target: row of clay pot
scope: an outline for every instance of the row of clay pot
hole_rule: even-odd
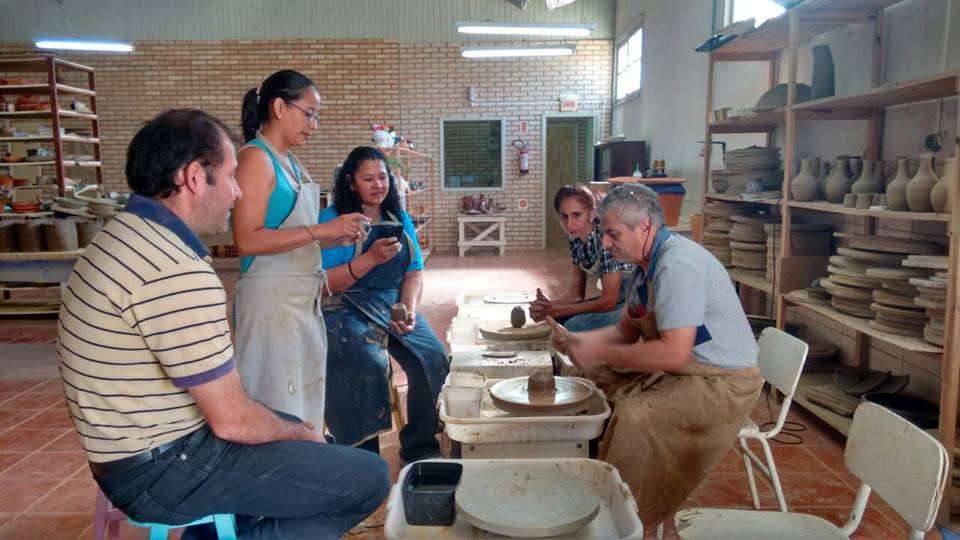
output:
[[[945,160],[942,178],[938,178],[933,169],[933,154],[925,153],[920,155],[920,164],[915,175],[910,179],[907,158],[901,157],[897,159],[897,171],[893,180],[888,183],[884,190],[882,161],[863,160],[859,175],[853,175],[848,156],[839,156],[828,175],[828,165],[820,166],[819,159],[802,158],[800,173],[791,181],[790,190],[794,201],[811,201],[817,199],[824,199],[832,203],[842,203],[846,194],[886,193],[887,206],[888,210],[903,211],[949,213],[952,209],[956,177],[956,158],[949,158]]]
[[[32,252],[55,251],[70,251],[86,247],[92,239],[103,226],[103,222],[99,220],[48,219],[29,219],[24,222],[6,221],[0,221],[0,252]]]

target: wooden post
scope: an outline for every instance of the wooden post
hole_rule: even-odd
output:
[[[714,58],[711,52],[708,57],[707,89],[704,144],[703,152],[704,160],[703,170],[702,201],[703,207],[707,202],[707,194],[709,193],[710,173],[711,168],[712,138],[710,126],[713,117],[713,96]]]
[[[779,68],[780,64],[779,59],[779,51],[776,57],[769,60],[768,63],[768,90],[771,89],[777,85],[779,81]],[[772,146],[775,130],[769,131],[765,134],[765,146],[768,147]]]
[[[796,117],[793,106],[796,102],[797,64],[797,49],[799,29],[799,13],[795,10],[790,10],[788,14],[789,35],[788,58],[788,89],[786,111],[786,129],[783,183],[781,187],[782,193],[781,209],[780,252],[776,267],[782,269],[775,278],[773,285],[773,301],[776,309],[777,323],[778,328],[783,328],[785,324],[785,309],[783,302],[780,283],[783,279],[784,266],[781,261],[792,255],[791,236],[791,212],[788,202],[790,198],[790,185],[794,176],[795,164],[796,126]]]
[[[960,346],[958,339],[960,335],[960,318],[958,314],[957,296],[960,284],[960,272],[957,267],[960,262],[960,189],[953,194],[954,198],[953,210],[949,224],[949,273],[946,305],[945,340],[943,356],[941,362],[941,379],[939,437],[952,461],[956,440],[958,394],[960,390]],[[948,474],[947,486],[938,515],[938,521],[945,524],[950,522],[954,488]],[[960,136],[955,130],[954,155],[960,157]],[[956,126],[960,130],[960,112],[957,113]],[[957,79],[957,88],[960,88],[960,75]],[[954,178],[954,186],[958,179]],[[954,174],[958,174],[955,167]]]
[[[65,192],[65,168],[63,163],[64,157],[64,153],[61,133],[60,110],[59,98],[57,90],[56,71],[56,59],[51,55],[46,58],[47,66],[48,84],[49,92],[51,117],[52,141],[57,179],[58,192],[59,196],[64,196]]]
[[[879,10],[873,14],[874,27],[872,49],[872,75],[871,79],[872,87],[876,88],[883,84],[884,52],[884,34],[883,11]],[[882,137],[883,131],[882,127],[884,114],[883,109],[873,108],[870,114],[868,141],[868,146],[864,159],[878,160],[882,158]]]

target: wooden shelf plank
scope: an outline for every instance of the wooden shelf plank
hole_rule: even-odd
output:
[[[896,335],[874,329],[868,325],[868,319],[859,318],[839,312],[828,305],[820,305],[808,302],[810,299],[805,290],[798,290],[781,296],[784,302],[789,302],[795,306],[805,308],[863,334],[900,348],[913,352],[937,355],[942,355],[943,349],[926,341],[922,338]]]
[[[750,200],[751,199],[743,199],[742,196],[732,196],[720,194],[706,194],[707,198],[712,200],[748,204],[756,204],[774,206],[779,206],[783,199],[771,199],[767,198]]]
[[[836,112],[846,110],[871,109],[914,103],[958,95],[957,81],[958,71],[953,70],[931,76],[898,83],[893,83],[873,88],[864,92],[843,96],[837,96],[796,104],[791,108],[797,112],[830,111]]]
[[[766,293],[772,296],[773,292],[773,282],[765,277],[753,275],[750,272],[735,268],[731,268],[727,270],[732,280],[741,284]]]
[[[31,136],[19,137],[0,137],[0,143],[20,143],[43,142],[53,142],[53,136],[30,135]],[[71,142],[95,144],[99,144],[100,142],[99,138],[89,137],[85,137],[74,135],[65,135],[60,137],[63,142]]]
[[[755,60],[756,53],[769,53],[783,50],[788,47],[789,36],[788,17],[790,11],[797,11],[800,15],[797,41],[802,43],[817,35],[836,29],[851,23],[867,22],[874,12],[897,3],[903,0],[847,0],[840,2],[833,0],[809,0],[778,17],[770,19],[751,31],[745,33],[713,51],[717,58],[724,61]]]
[[[709,128],[711,133],[749,133],[774,131],[778,123],[784,122],[785,116],[785,111],[782,107],[769,111],[759,112],[736,116],[727,118],[720,121],[710,123]]]
[[[806,373],[802,374],[794,397],[794,401],[815,416],[819,418],[845,436],[849,433],[850,427],[852,423],[852,418],[845,417],[809,400],[803,393],[805,387],[833,384],[833,374],[824,372],[822,373]]]
[[[44,161],[30,162],[24,161],[22,162],[10,163],[0,162],[0,167],[12,167],[35,166],[52,166],[56,165],[56,161]],[[86,161],[64,160],[62,164],[66,167],[89,167],[94,168],[101,167],[102,163],[98,161]]]
[[[831,213],[866,217],[920,221],[950,222],[950,214],[927,213],[902,211],[878,210],[861,209],[845,207],[841,204],[818,201],[806,202],[788,201],[788,206],[792,208],[797,208]]]
[[[52,113],[48,110],[40,111],[24,111],[0,112],[0,119],[35,119],[52,118]],[[62,118],[66,118],[92,120],[97,120],[97,115],[89,113],[81,113],[70,110],[60,110],[58,115]]]
[[[46,83],[37,83],[33,84],[13,85],[0,85],[0,94],[9,95],[27,94],[42,95],[49,95],[49,85]],[[79,87],[59,83],[56,85],[58,93],[88,96],[96,96],[95,92],[91,90]]]
[[[28,261],[43,260],[47,261],[54,260],[76,260],[86,250],[82,249],[72,251],[46,252],[0,252],[0,261]]]

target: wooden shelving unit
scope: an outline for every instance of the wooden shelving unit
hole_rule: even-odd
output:
[[[436,214],[436,191],[437,183],[435,159],[430,155],[402,146],[396,146],[383,151],[393,166],[399,164],[401,173],[408,183],[418,188],[406,191],[406,208],[408,213],[414,221],[417,234],[423,254],[425,264],[432,253],[434,245],[433,234],[433,224]]]
[[[0,95],[34,95],[48,97],[50,110],[16,111],[0,111],[0,121],[6,121],[8,125],[23,120],[50,120],[51,135],[33,135],[22,137],[0,137],[0,143],[48,143],[52,146],[54,159],[45,161],[0,163],[0,168],[5,167],[11,171],[18,167],[51,167],[56,171],[58,194],[64,195],[65,167],[80,167],[95,168],[97,184],[102,184],[101,146],[98,121],[95,73],[92,68],[48,54],[31,53],[27,54],[0,56],[0,73],[32,74],[45,75],[47,83],[36,83],[0,85]],[[92,136],[88,137],[61,133],[62,120],[90,120]],[[65,160],[64,143],[91,145],[93,160]],[[61,96],[85,96],[89,101],[90,112],[80,112],[64,108],[69,105]],[[88,87],[84,88],[59,82],[61,75],[68,71],[79,72],[86,75]]]
[[[960,72],[953,70],[907,81],[884,84],[882,80],[883,9],[903,0],[809,0],[709,53],[703,185],[704,201],[715,200],[748,204],[766,204],[780,208],[781,217],[781,251],[778,255],[776,281],[768,285],[734,270],[730,271],[732,280],[769,293],[776,306],[777,327],[784,328],[788,309],[807,310],[856,333],[855,359],[863,365],[868,362],[871,340],[895,346],[912,353],[925,355],[940,366],[941,383],[939,440],[949,449],[956,449],[957,408],[960,391],[960,327],[957,298],[960,281],[960,210],[952,214],[918,213],[856,209],[820,201],[802,202],[789,200],[789,186],[796,170],[797,127],[799,122],[861,119],[868,122],[869,133],[865,159],[880,159],[884,108],[956,96],[960,90]],[[945,346],[941,348],[922,339],[895,335],[873,329],[862,319],[841,313],[827,305],[811,302],[802,289],[826,272],[824,258],[793,255],[789,240],[793,213],[802,214],[833,214],[857,217],[862,225],[861,234],[875,234],[878,219],[947,224],[949,247],[949,275]],[[872,88],[861,92],[798,103],[796,97],[798,46],[812,37],[849,24],[871,24],[874,33],[871,67]],[[763,133],[769,147],[779,126],[783,126],[784,179],[782,189],[785,199],[755,201],[709,193],[710,158],[713,134]],[[780,61],[785,62],[788,88],[787,104],[779,109],[715,121],[713,117],[714,75],[717,62],[767,62],[769,70],[768,84],[772,87],[779,83]],[[809,401],[798,391],[796,402],[842,433],[847,434],[851,420]],[[950,501],[960,497],[960,489],[951,486],[938,515],[941,523],[951,523]],[[831,374],[813,373],[801,377],[800,386],[830,384]],[[960,143],[954,140],[953,155],[960,157]],[[954,209],[960,209],[960,194],[955,192]],[[956,128],[960,131],[960,117],[958,113]]]

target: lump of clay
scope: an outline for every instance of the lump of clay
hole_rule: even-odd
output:
[[[556,388],[555,378],[552,374],[543,372],[536,372],[528,377],[528,392],[545,392],[554,393]]]
[[[521,328],[525,325],[526,321],[526,316],[524,311],[522,307],[518,306],[512,309],[511,314],[511,323],[512,327],[517,328]]]
[[[392,305],[391,310],[391,320],[398,323],[403,322],[407,322],[408,316],[406,305],[401,303],[397,303]]]

